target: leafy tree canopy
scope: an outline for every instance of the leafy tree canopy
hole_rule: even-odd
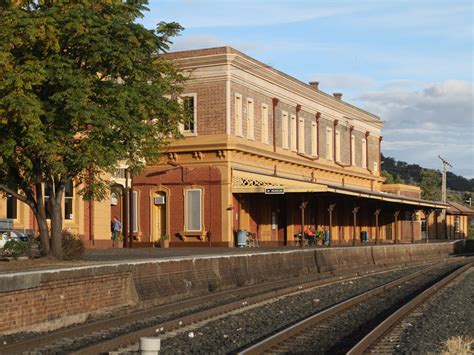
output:
[[[435,170],[431,169],[422,169],[419,184],[418,184],[421,189],[421,194],[422,198],[430,200],[439,201],[441,200],[441,180],[439,172]]]
[[[107,181],[103,180],[104,172],[112,172],[118,160],[124,160],[134,172],[143,167],[144,163],[157,159],[164,146],[177,134],[178,123],[183,120],[183,113],[177,101],[165,97],[175,97],[180,91],[184,78],[168,61],[156,55],[168,51],[171,37],[177,35],[182,29],[178,23],[159,23],[155,30],[149,30],[135,22],[147,9],[147,2],[139,0],[117,1],[111,0],[53,1],[0,1],[0,8],[0,175],[0,189],[19,198],[31,207],[38,221],[44,249],[48,250],[48,238],[41,188],[45,184],[51,187],[51,229],[53,252],[59,258],[61,208],[58,209],[66,182],[71,179],[82,183],[82,193],[88,198],[104,198],[107,193]]]

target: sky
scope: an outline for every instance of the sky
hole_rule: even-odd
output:
[[[150,0],[149,10],[141,21],[147,28],[153,28],[161,21],[180,23],[185,29],[180,36],[173,39],[172,51],[229,45],[255,58],[304,82],[320,81],[319,89],[327,93],[342,92],[344,100],[379,116],[384,121],[382,151],[384,155],[429,168],[441,169],[440,155],[453,166],[450,171],[468,178],[474,178],[474,6],[472,1],[405,0],[353,1],[334,0],[280,1],[252,0],[229,1],[181,0]]]

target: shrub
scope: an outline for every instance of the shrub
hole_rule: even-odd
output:
[[[67,260],[76,259],[80,258],[84,252],[84,245],[82,241],[78,235],[74,234],[69,230],[63,230],[62,235],[62,244],[63,258]]]
[[[20,241],[14,240],[10,240],[4,244],[3,252],[6,256],[10,256],[16,258],[20,256],[27,251],[28,247],[29,246],[25,243]]]

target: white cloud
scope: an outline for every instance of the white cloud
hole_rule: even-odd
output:
[[[426,85],[422,89],[414,91],[401,89],[367,93],[360,95],[357,99],[361,106],[374,113],[381,116],[386,122],[383,132],[384,137],[383,150],[386,155],[412,163],[417,163],[423,166],[435,168],[439,167],[438,155],[442,155],[454,165],[454,172],[461,173],[468,177],[474,177],[474,86],[469,82],[457,80],[448,80],[443,82]]]

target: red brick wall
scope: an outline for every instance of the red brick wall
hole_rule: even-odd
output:
[[[23,290],[0,293],[0,303],[9,307],[3,307],[0,319],[0,333],[7,333],[15,329],[27,329],[35,324],[55,321],[65,326],[68,322],[68,317],[84,314],[130,303],[129,273],[110,273],[102,275],[77,278],[68,278],[56,281],[42,282],[36,287]]]
[[[184,189],[194,186],[202,187],[203,191],[203,204],[204,224],[205,230],[211,233],[213,246],[223,246],[217,243],[222,241],[221,213],[223,213],[221,203],[221,175],[218,169],[207,166],[201,166],[193,168],[188,167],[178,168],[170,167],[170,170],[158,172],[159,167],[152,167],[148,168],[139,176],[134,179],[134,183],[135,189],[139,191],[139,232],[141,241],[146,242],[151,240],[150,222],[151,218],[150,191],[156,190],[157,185],[161,185],[169,189],[168,201],[170,208],[169,224],[170,234],[170,243],[183,243],[179,236],[179,232],[183,231],[184,223]],[[202,244],[197,240],[198,244]],[[186,243],[187,246],[191,245]]]

